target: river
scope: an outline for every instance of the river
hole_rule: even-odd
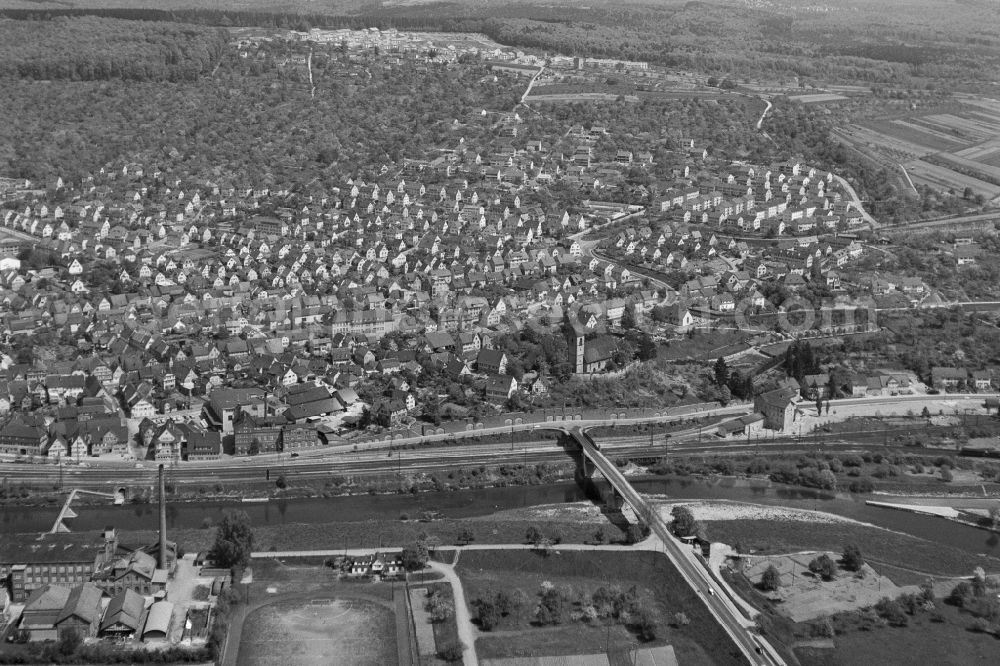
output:
[[[167,528],[200,528],[208,518],[215,525],[226,510],[237,508],[246,512],[254,525],[310,524],[373,520],[395,520],[406,514],[413,519],[423,511],[440,511],[443,517],[456,518],[486,515],[502,510],[537,505],[576,502],[586,499],[580,488],[573,481],[548,485],[421,493],[414,495],[365,495],[330,498],[274,500],[264,503],[205,501],[168,504]],[[865,505],[866,496],[855,496],[761,482],[756,484],[736,479],[708,479],[692,477],[655,477],[633,480],[635,487],[643,493],[664,495],[681,500],[729,500],[823,511],[957,547],[972,553],[1000,556],[1000,541],[995,534],[939,518]],[[75,509],[79,516],[66,522],[73,531],[98,530],[111,525],[125,531],[156,529],[156,504],[116,506],[81,506]],[[0,507],[0,536],[49,530],[58,513],[56,507]]]

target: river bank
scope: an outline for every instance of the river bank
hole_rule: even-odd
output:
[[[573,479],[576,466],[572,460],[557,463],[481,465],[460,467],[435,473],[393,473],[361,476],[332,474],[328,479],[295,479],[276,471],[271,480],[240,484],[238,491],[218,483],[189,491],[182,490],[183,486],[169,482],[165,484],[169,503],[276,501],[302,499],[330,499],[341,497],[412,494],[443,491],[460,491],[538,485],[563,482]],[[0,495],[0,511],[7,507],[41,508],[61,506],[71,489],[44,489],[32,486],[18,486],[18,496]],[[156,503],[156,496],[149,488],[137,489],[127,502],[130,506]],[[74,502],[74,507],[93,507],[107,505],[107,500],[91,495],[80,495]]]

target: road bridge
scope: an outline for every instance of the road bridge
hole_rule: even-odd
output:
[[[622,498],[646,524],[664,545],[666,555],[692,588],[699,594],[712,614],[728,634],[750,664],[762,666],[778,666],[786,663],[767,641],[757,634],[754,619],[744,615],[734,601],[728,597],[728,587],[719,585],[706,567],[701,564],[691,548],[680,543],[669,530],[667,524],[652,505],[640,493],[636,491],[617,467],[602,452],[598,444],[588,435],[583,427],[577,426],[565,430],[580,446],[583,464],[589,460]]]

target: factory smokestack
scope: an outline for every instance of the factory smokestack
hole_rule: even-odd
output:
[[[158,568],[163,569],[167,568],[166,520],[165,486],[164,475],[164,465],[160,463],[158,471],[159,511],[159,529]]]

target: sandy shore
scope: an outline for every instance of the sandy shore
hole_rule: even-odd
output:
[[[668,520],[674,506],[681,505],[689,507],[696,519],[701,521],[754,520],[788,522],[802,522],[831,524],[836,523],[844,523],[867,525],[867,523],[820,511],[756,504],[725,500],[706,500],[680,501],[650,496],[662,515]]]
[[[680,505],[689,507],[698,521],[747,520],[822,523],[826,524],[841,523],[869,525],[863,522],[820,511],[756,504],[725,500],[697,500],[681,501],[663,496],[650,495],[649,498],[669,523],[673,506]],[[572,503],[543,505],[495,513],[494,518],[503,518],[546,521],[602,522],[606,520],[599,508],[590,502],[583,501]]]

